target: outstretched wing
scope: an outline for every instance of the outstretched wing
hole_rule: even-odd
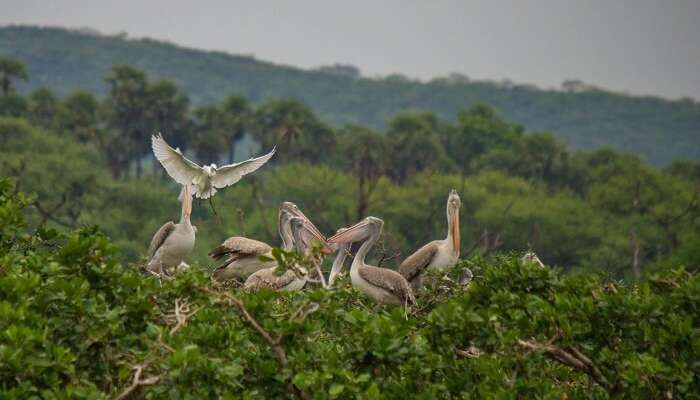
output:
[[[232,185],[239,181],[242,177],[255,171],[267,162],[276,153],[276,148],[273,148],[272,151],[265,155],[238,163],[226,165],[219,168],[217,168],[217,173],[212,179],[212,184],[217,188],[223,188]]]
[[[156,233],[153,238],[149,246],[148,253],[148,258],[149,262],[152,259],[156,252],[162,245],[170,234],[175,230],[175,226],[174,222],[170,221],[164,224]]]
[[[398,272],[406,279],[410,281],[420,274],[430,263],[434,258],[438,251],[438,243],[434,241],[425,245],[404,260],[399,267]]]
[[[160,133],[152,136],[152,149],[155,156],[163,166],[171,177],[177,182],[183,185],[187,185],[191,184],[194,178],[204,173],[201,167],[186,158],[179,149],[173,149],[164,139]]]

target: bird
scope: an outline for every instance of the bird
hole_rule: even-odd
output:
[[[181,219],[177,225],[172,221],[166,222],[156,233],[153,237],[149,246],[148,253],[148,261],[146,266],[146,270],[155,275],[164,276],[177,269],[188,255],[192,252],[194,246],[196,229],[191,223],[190,218],[192,207],[192,198],[189,184],[185,184],[182,188],[180,195],[180,201],[182,202]]]
[[[255,171],[265,164],[276,153],[276,147],[265,155],[240,162],[221,166],[214,164],[206,166],[201,166],[186,158],[179,149],[172,148],[164,139],[161,133],[151,136],[152,149],[155,156],[172,178],[181,185],[194,185],[194,196],[198,198],[207,199],[211,198],[218,190],[237,183],[242,177]]]
[[[340,273],[342,269],[349,250],[350,243],[338,243],[336,250],[337,253],[332,266],[328,279],[328,286],[331,287],[334,283],[337,277]],[[341,228],[337,230],[336,234],[342,233],[348,229],[346,228]]]
[[[409,281],[414,289],[419,289],[422,285],[422,274],[427,270],[436,270],[443,271],[458,262],[460,253],[460,237],[459,212],[461,205],[461,201],[459,196],[453,188],[448,197],[446,207],[447,220],[448,224],[447,235],[445,239],[432,241],[426,244],[405,259],[400,265],[398,270],[401,275]]]
[[[214,280],[223,281],[234,278],[239,279],[245,279],[258,270],[275,267],[276,263],[272,261],[261,261],[258,256],[271,257],[272,246],[256,240],[238,236],[234,236],[227,239],[219,246],[209,252],[209,256],[217,260],[225,260],[222,264],[213,271]],[[321,243],[323,248],[327,249],[325,238],[297,207],[293,202],[283,202],[280,206],[278,216],[278,229],[282,242],[282,249],[289,251],[293,250],[294,244],[290,224],[293,217],[305,219],[308,223],[305,227],[316,236]]]
[[[411,306],[417,304],[410,285],[404,277],[395,271],[365,264],[366,255],[378,240],[382,233],[383,221],[373,216],[369,216],[346,230],[336,234],[328,239],[328,243],[347,243],[363,241],[351,264],[350,275],[352,285],[373,300],[381,304]]]
[[[262,269],[250,275],[246,280],[243,286],[245,290],[254,291],[264,288],[280,291],[291,291],[303,289],[308,279],[308,270],[302,266],[296,263],[292,263],[281,275],[277,275],[278,265],[268,268]],[[313,231],[309,226],[309,221],[301,217],[293,216],[289,220],[294,246],[300,254],[306,255],[310,248],[310,241],[315,240],[322,240]]]
[[[473,274],[471,270],[467,267],[465,267],[460,274],[459,279],[458,281],[461,286],[468,286],[472,280],[473,278]]]
[[[532,250],[529,250],[521,257],[520,262],[523,264],[531,263],[541,268],[544,268],[545,266],[539,258]]]

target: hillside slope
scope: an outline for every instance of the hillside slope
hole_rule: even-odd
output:
[[[54,28],[20,27],[0,27],[0,53],[18,58],[27,64],[32,79],[21,88],[25,90],[44,84],[62,95],[79,88],[105,93],[105,78],[113,64],[130,64],[146,70],[152,77],[172,79],[185,89],[195,105],[219,100],[228,93],[237,92],[256,102],[275,96],[293,97],[302,100],[324,119],[333,123],[352,122],[380,126],[396,112],[409,109],[431,110],[444,118],[453,118],[464,107],[480,102],[494,105],[506,119],[518,122],[533,130],[551,131],[567,143],[581,149],[608,147],[639,154],[654,164],[661,165],[677,159],[700,159],[700,104],[689,100],[671,101],[653,97],[636,97],[596,90],[562,92],[541,90],[530,86],[500,84],[492,82],[438,79],[425,84],[396,76],[381,79],[373,79],[306,70],[259,61],[251,57],[189,49],[147,39],[133,40]]]

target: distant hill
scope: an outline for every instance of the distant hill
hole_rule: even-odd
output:
[[[656,165],[663,165],[677,159],[700,159],[700,103],[687,99],[673,101],[655,97],[640,97],[608,92],[571,81],[559,91],[539,89],[535,87],[504,82],[473,81],[461,76],[434,79],[426,84],[398,75],[378,79],[361,77],[354,68],[342,67],[307,70],[260,61],[251,57],[183,48],[173,44],[146,39],[128,39],[123,36],[106,36],[90,30],[9,26],[0,29],[0,53],[18,58],[28,65],[31,81],[20,88],[24,91],[43,84],[62,95],[79,88],[104,94],[106,90],[104,79],[113,64],[129,64],[144,69],[151,78],[173,79],[189,94],[194,105],[217,101],[230,92],[242,93],[256,103],[274,96],[294,97],[301,100],[328,122],[340,124],[350,122],[382,127],[388,118],[403,110],[430,110],[444,118],[453,119],[461,109],[478,102],[493,105],[509,120],[524,124],[528,129],[550,131],[567,143],[578,149],[609,147],[638,154]]]

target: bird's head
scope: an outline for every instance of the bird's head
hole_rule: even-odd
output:
[[[208,176],[212,177],[217,174],[216,173],[217,168],[216,164],[213,164],[213,163],[208,166],[203,166],[203,169]]]

